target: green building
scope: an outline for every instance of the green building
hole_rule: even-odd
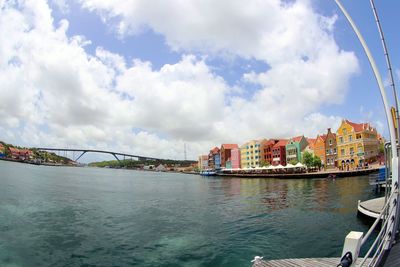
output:
[[[302,161],[302,153],[306,147],[307,147],[308,143],[307,139],[303,136],[298,136],[290,139],[286,145],[286,162],[288,163],[293,160],[297,160],[295,161],[300,162]]]

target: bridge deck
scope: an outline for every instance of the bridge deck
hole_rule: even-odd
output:
[[[254,264],[253,267],[335,267],[339,264],[340,260],[340,258],[302,258],[300,259],[288,259],[276,260],[262,261],[258,264]],[[369,261],[369,260],[365,261],[368,265]],[[356,262],[355,266],[359,266]],[[362,261],[357,261],[360,262]]]

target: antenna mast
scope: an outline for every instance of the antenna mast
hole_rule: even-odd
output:
[[[397,139],[399,139],[400,137],[400,129],[399,104],[396,89],[393,76],[392,68],[386,43],[383,32],[378,15],[374,2],[374,0],[370,0],[370,2],[375,19],[378,29],[380,36],[383,49],[390,77],[390,85],[392,88],[395,102],[396,110],[396,118],[395,118],[397,122]]]

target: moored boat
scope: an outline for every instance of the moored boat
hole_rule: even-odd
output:
[[[203,170],[205,171],[201,171],[200,174],[202,176],[216,176],[216,172],[211,170]]]

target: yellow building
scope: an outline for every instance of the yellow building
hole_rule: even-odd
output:
[[[371,127],[369,123],[354,123],[347,120],[342,120],[342,123],[337,131],[336,136],[338,155],[338,166],[343,169],[352,169],[363,166],[367,163],[377,161],[379,141],[377,132],[375,128]]]
[[[261,154],[260,156],[261,150],[261,142],[257,140],[253,140],[246,143],[240,147],[241,159],[241,168],[245,168],[258,167],[260,166]]]

